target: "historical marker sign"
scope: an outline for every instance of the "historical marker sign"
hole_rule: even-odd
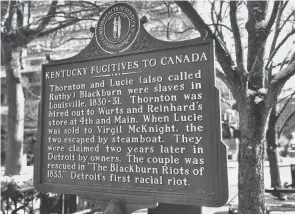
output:
[[[176,43],[161,42],[153,39],[142,29],[138,36],[138,17],[130,5],[119,3],[106,10],[98,23],[96,30],[96,36],[85,50],[75,57],[69,59],[51,62],[43,66],[40,126],[36,163],[35,184],[38,189],[44,191],[60,192],[84,195],[91,192],[92,197],[108,200],[113,198],[140,205],[144,201],[193,205],[222,206],[228,199],[226,148],[221,141],[220,124],[219,93],[215,87],[214,70],[214,49],[212,40],[204,40],[199,39],[186,42]]]

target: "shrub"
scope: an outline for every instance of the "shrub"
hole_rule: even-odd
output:
[[[30,213],[34,213],[34,204],[39,197],[39,195],[32,185],[32,180],[28,180],[25,176],[5,176],[2,178],[1,185],[1,209],[2,213],[10,213],[15,214],[20,212],[17,211],[22,211],[22,212],[30,214]]]

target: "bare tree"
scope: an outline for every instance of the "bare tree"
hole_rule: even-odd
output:
[[[66,1],[59,3],[56,1],[48,2],[40,1],[1,1],[1,17],[2,21],[1,32],[1,44],[2,64],[5,66],[8,96],[8,139],[6,147],[7,156],[5,170],[5,175],[15,175],[20,174],[22,167],[23,139],[24,115],[24,96],[21,82],[22,56],[23,49],[36,38],[41,38],[53,34],[53,33],[84,20],[91,20],[93,16],[98,16],[105,6],[98,2],[82,1],[78,2],[70,1]]]
[[[214,6],[219,8],[212,23],[206,23],[200,13],[200,11],[187,1],[177,1],[176,3],[190,20],[196,29],[200,32],[203,37],[208,36],[215,40],[216,53],[216,57],[221,69],[217,69],[217,76],[223,80],[231,91],[237,103],[237,108],[240,116],[241,142],[239,148],[239,170],[238,175],[239,179],[238,183],[239,197],[239,213],[245,214],[252,213],[265,213],[264,188],[264,157],[267,120],[268,120],[271,110],[278,100],[278,96],[283,86],[290,77],[295,74],[295,52],[293,52],[286,62],[284,66],[278,73],[274,74],[269,70],[268,65],[272,63],[277,52],[290,37],[295,33],[294,29],[284,35],[280,34],[286,25],[288,18],[284,19],[283,24],[280,20],[288,2],[276,1],[272,3],[265,1],[255,1],[241,2],[237,1],[223,2],[216,3]],[[269,51],[266,48],[266,42],[274,28],[279,30],[275,32],[281,35],[280,42],[274,42],[274,48]],[[229,29],[234,41],[234,50],[230,51],[226,43],[225,35],[221,29],[225,30]],[[238,11],[241,7],[249,13],[245,25],[245,29],[241,24]],[[223,22],[227,17],[229,20],[230,26]],[[267,10],[272,5],[272,9],[268,17]],[[278,19],[280,23],[280,30],[275,23]],[[274,35],[273,40],[277,39]],[[271,62],[265,62],[266,59]]]

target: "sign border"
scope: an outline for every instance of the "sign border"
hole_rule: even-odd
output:
[[[36,146],[34,174],[34,184],[37,189],[42,192],[55,192],[80,195],[85,198],[89,198],[91,194],[92,200],[99,200],[104,201],[106,200],[117,199],[129,204],[137,204],[152,205],[156,206],[157,203],[169,203],[186,205],[209,206],[222,206],[227,202],[228,198],[227,156],[226,145],[221,141],[220,100],[220,93],[215,84],[210,89],[210,98],[214,97],[213,106],[211,110],[211,127],[216,127],[214,138],[214,154],[216,154],[218,161],[214,173],[215,194],[202,194],[180,193],[157,191],[140,191],[132,189],[128,190],[106,189],[100,187],[90,186],[65,185],[57,184],[41,183],[41,168],[42,145],[41,141],[42,131],[42,110],[45,103],[41,100],[39,104],[38,137],[38,142]],[[141,27],[139,35],[135,42],[131,45],[127,51],[111,55],[102,52],[101,48],[96,41],[96,36],[94,36],[88,46],[77,55],[67,59],[57,60],[50,60],[48,64],[42,64],[41,93],[41,97],[43,97],[43,88],[44,70],[53,65],[58,65],[67,64],[73,62],[83,62],[102,59],[125,56],[143,53],[149,53],[193,46],[208,44],[210,45],[210,59],[215,59],[214,48],[214,41],[208,38],[204,40],[201,38],[178,42],[173,42],[161,41],[154,38]],[[215,64],[213,60],[210,64],[210,78],[215,79]],[[216,122],[212,119],[219,119],[220,123],[217,127]],[[92,46],[96,44],[96,48]]]

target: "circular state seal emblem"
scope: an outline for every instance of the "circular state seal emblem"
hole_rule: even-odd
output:
[[[139,32],[140,26],[140,21],[137,13],[135,9],[131,5],[124,3],[119,3],[111,6],[104,11],[99,20],[95,31],[96,35],[96,39],[98,44],[105,52],[113,54],[114,53],[118,53],[122,52],[126,50],[133,44],[136,39]]]

